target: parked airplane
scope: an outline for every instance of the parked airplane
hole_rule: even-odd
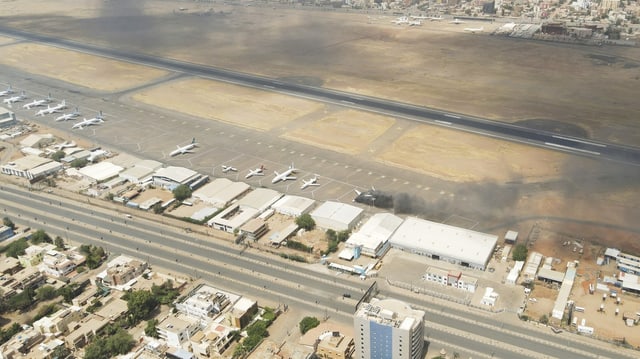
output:
[[[10,84],[9,84],[6,90],[0,91],[0,97],[3,97],[14,93],[14,92]]]
[[[81,114],[79,111],[78,107],[75,107],[75,108],[74,112],[66,114],[64,114],[56,118],[55,121],[65,121],[69,120],[74,119],[80,115]],[[56,112],[58,111],[53,111]]]
[[[23,106],[24,109],[29,109],[33,107],[37,107],[42,106],[52,101],[51,94],[49,94],[47,98],[33,101],[24,105]]]
[[[223,173],[232,172],[237,172],[237,168],[230,166],[222,165],[222,171]]]
[[[409,21],[408,17],[404,16],[402,17],[400,17],[392,21],[391,22],[397,25],[408,24],[409,22]]]
[[[43,116],[47,114],[51,114],[59,111],[66,108],[66,102],[64,99],[63,101],[56,105],[52,107],[48,104],[46,109],[42,109],[36,112],[36,116]]]
[[[184,146],[182,146],[176,145],[177,149],[173,151],[169,154],[171,157],[179,154],[192,153],[193,153],[192,149],[198,146],[197,142],[196,144],[195,136],[190,143]]]
[[[409,16],[413,19],[420,20],[425,20],[431,18],[427,16],[417,16],[411,15],[413,16]]]
[[[252,178],[250,177],[257,176],[264,176],[264,169],[265,169],[263,165],[259,166],[261,167],[254,169],[256,170],[250,170],[248,174],[245,177],[245,179]]]
[[[52,146],[57,150],[61,150],[65,148],[67,148],[76,147],[76,143],[73,141],[65,141],[65,142]]]
[[[22,91],[20,95],[14,96],[3,100],[4,103],[9,105],[14,103],[17,102],[24,101],[22,100],[26,99],[26,95],[24,91]]]
[[[71,129],[82,129],[86,127],[99,124],[104,123],[102,112],[101,110],[97,116],[93,118],[87,119],[86,118],[82,121],[73,125]]]
[[[456,24],[461,24],[465,22],[463,21],[462,21],[456,18],[454,18],[454,20],[449,23]]]
[[[304,189],[310,186],[319,186],[318,182],[317,184],[318,177],[316,174],[314,177],[307,181],[304,181],[303,179],[303,184],[301,185],[301,189]]]
[[[418,20],[414,21],[410,21],[408,22],[409,26],[421,26],[422,24],[422,22]]]
[[[281,173],[274,171],[275,176],[272,181],[272,184],[282,181],[290,180],[294,180],[298,177],[292,176],[290,176],[291,174],[296,172],[297,170],[294,166],[293,162],[288,168],[288,169]]]
[[[478,27],[480,28],[464,28],[465,33],[466,32],[470,32],[474,34],[477,32],[481,32],[485,29],[482,27]]]
[[[443,20],[443,17],[441,16],[436,16],[428,18],[431,20],[429,21],[439,21]]]

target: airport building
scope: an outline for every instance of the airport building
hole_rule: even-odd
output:
[[[354,336],[356,348],[355,358],[366,359],[392,358],[397,359],[413,359],[424,358],[424,320],[425,312],[413,309],[407,304],[401,301],[393,299],[379,300],[374,298],[368,303],[361,303],[354,316]]]
[[[249,193],[234,204],[228,207],[206,223],[211,227],[231,233],[238,229],[250,220],[256,217],[261,213],[266,210],[280,198],[282,197],[282,194],[274,190],[263,188],[257,188]]]
[[[143,160],[136,163],[132,166],[123,171],[119,175],[119,177],[134,184],[141,184],[148,181],[152,181],[152,175],[158,170],[162,167],[162,163],[152,160]]]
[[[7,163],[1,166],[0,169],[3,174],[11,175],[25,178],[31,181],[42,178],[50,174],[55,173],[63,169],[63,165],[57,161],[37,156],[29,155]]]
[[[121,167],[113,164],[109,162],[101,162],[81,168],[78,172],[83,178],[93,183],[99,183],[107,181],[118,176],[118,174],[124,169]]]
[[[404,219],[389,213],[379,213],[374,215],[356,232],[351,235],[345,244],[345,250],[356,251],[360,254],[375,258],[380,257],[385,254],[389,247],[389,240],[394,232],[402,223]]]
[[[336,231],[352,230],[355,227],[362,217],[364,211],[361,208],[338,202],[327,201],[311,213],[311,216],[314,220],[317,226],[324,229],[332,229]]]
[[[216,208],[225,208],[235,199],[247,193],[251,188],[249,185],[243,182],[234,182],[226,178],[218,178],[203,186],[194,192],[192,197],[197,198],[206,203],[211,205]]]
[[[15,125],[17,122],[15,114],[11,111],[3,107],[0,107],[0,128],[9,127]]]
[[[426,256],[433,259],[445,261],[463,266],[481,270],[485,269],[492,255],[498,240],[498,236],[474,231],[411,217],[409,217],[399,226],[389,240],[391,247]]]
[[[188,168],[172,166],[168,166],[157,170],[152,176],[153,185],[171,190],[172,190],[181,185],[188,185],[193,189],[197,187],[196,184],[204,184],[208,177],[200,174]]]
[[[316,201],[312,199],[299,196],[289,195],[285,195],[272,206],[275,212],[285,215],[293,217],[298,217],[304,214],[308,213],[312,210],[314,206]]]

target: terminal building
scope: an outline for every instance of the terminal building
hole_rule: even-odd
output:
[[[424,320],[425,312],[412,309],[407,303],[394,299],[379,300],[374,298],[368,303],[362,303],[354,315],[354,336],[356,347],[356,353],[355,358],[366,359],[392,358],[397,359],[413,359],[424,358]]]
[[[3,165],[0,168],[1,172],[8,175],[23,177],[31,181],[34,181],[42,178],[50,174],[55,173],[63,169],[63,165],[56,161],[47,158],[31,155],[29,155]]]
[[[463,266],[481,270],[485,270],[497,244],[498,236],[474,231],[420,219],[413,217],[408,217],[395,231],[390,240],[391,247],[409,252],[427,256],[433,259],[445,261]]]
[[[403,220],[399,217],[389,213],[379,213],[374,215],[356,232],[352,234],[345,244],[345,250],[354,251],[372,258],[377,258],[383,256],[389,248],[389,240],[391,236],[401,224]]]

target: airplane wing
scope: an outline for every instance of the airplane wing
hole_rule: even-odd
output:
[[[286,176],[282,179],[285,180],[294,180],[298,177],[292,176]]]

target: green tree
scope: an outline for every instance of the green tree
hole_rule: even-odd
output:
[[[64,249],[65,247],[64,239],[60,236],[56,236],[54,240],[54,243],[58,249]]]
[[[71,351],[64,344],[56,347],[53,351],[51,355],[51,358],[56,359],[63,359],[67,358],[71,355]]]
[[[77,283],[74,282],[66,285],[58,289],[58,295],[62,296],[64,301],[68,303],[71,303],[72,299],[79,295],[82,291],[86,285],[81,285]]]
[[[296,218],[295,222],[297,226],[304,229],[308,231],[314,229],[316,224],[311,215],[307,214],[304,214]]]
[[[173,282],[170,280],[168,280],[159,286],[154,284],[151,288],[151,291],[154,296],[159,302],[161,304],[167,305],[172,303],[179,295],[179,291],[173,287]]]
[[[545,314],[544,314],[539,318],[539,322],[542,324],[546,324],[545,325],[549,323],[549,319],[547,315]]]
[[[517,244],[513,251],[512,256],[512,257],[514,261],[525,261],[527,257],[528,251],[526,245],[522,244]]]
[[[152,319],[147,322],[147,326],[145,328],[145,335],[150,336],[148,337],[158,338],[158,335],[156,327],[157,327],[158,321],[157,319]]]
[[[33,290],[29,288],[20,293],[13,296],[8,299],[8,307],[12,310],[18,310],[22,311],[30,307],[33,303]]]
[[[58,292],[53,286],[46,285],[41,287],[36,290],[36,300],[41,301],[53,299],[59,295]]]
[[[20,325],[20,324],[14,322],[11,326],[7,329],[0,328],[0,345],[3,344],[13,337],[15,334],[19,333],[22,329]]]
[[[300,331],[303,335],[304,334],[311,329],[317,327],[320,323],[320,321],[315,317],[311,317],[307,316],[302,319],[299,324]]]
[[[52,154],[51,157],[54,161],[59,161],[66,156],[65,152],[61,150],[59,150]]]
[[[25,253],[25,249],[29,247],[29,245],[26,239],[25,238],[21,238],[9,244],[6,248],[6,255],[12,257],[16,258],[20,255],[24,255]]]
[[[340,242],[345,242],[349,237],[351,233],[349,230],[344,230],[339,232],[338,231],[336,239]]]
[[[9,227],[13,230],[15,230],[15,226],[16,227],[12,220],[8,217],[4,217],[3,220],[3,225]]]
[[[52,243],[53,241],[51,237],[42,229],[38,229],[37,231],[30,236],[31,243],[34,244],[39,244],[44,242],[47,243]]]
[[[74,168],[80,168],[84,167],[88,164],[88,160],[85,158],[79,158],[77,159],[73,159],[75,160],[71,161],[70,166]]]
[[[141,320],[148,318],[153,311],[158,307],[159,303],[158,299],[148,290],[138,290],[129,293],[127,297],[127,304],[128,310],[132,323],[137,323]]]
[[[191,197],[192,193],[192,192],[191,188],[187,185],[182,184],[176,187],[173,191],[174,198],[178,201],[183,201]]]

